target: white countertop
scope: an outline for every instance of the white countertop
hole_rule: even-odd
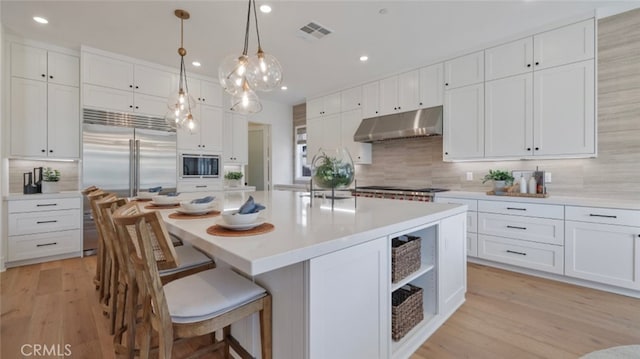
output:
[[[60,192],[43,194],[40,193],[36,194],[9,193],[2,198],[7,201],[22,200],[32,200],[30,199],[37,200],[43,199],[66,198],[81,197],[82,193],[78,191],[64,191]]]
[[[256,187],[254,186],[239,186],[235,187],[229,186],[224,186],[224,191],[227,192],[227,191],[232,192],[244,191],[247,192],[256,191]]]
[[[312,208],[309,207],[309,197],[296,192],[283,191],[261,192],[251,193],[257,202],[267,207],[260,215],[275,226],[275,230],[266,234],[242,237],[221,237],[207,234],[206,229],[222,219],[218,217],[203,219],[171,219],[167,216],[175,210],[169,209],[161,211],[169,231],[227,263],[250,275],[256,275],[303,261],[377,238],[436,221],[466,211],[467,206],[452,204],[386,200],[361,197],[357,199],[357,209],[354,209],[354,199],[336,200],[334,211],[330,207],[330,200],[315,199]],[[224,193],[224,201],[220,209],[229,210],[238,208],[250,195],[243,192]]]
[[[536,198],[524,197],[506,196],[488,195],[482,192],[447,191],[436,193],[436,198],[461,198],[483,200],[504,201],[524,203],[554,204],[559,205],[565,205],[589,207],[616,208],[623,209],[640,210],[640,201],[619,199],[596,198],[580,197],[556,196],[552,194],[546,198]]]

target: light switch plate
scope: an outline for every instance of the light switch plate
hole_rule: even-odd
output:
[[[473,172],[466,172],[466,180],[469,181],[473,181]]]
[[[545,183],[551,183],[552,181],[552,176],[551,172],[545,172]]]

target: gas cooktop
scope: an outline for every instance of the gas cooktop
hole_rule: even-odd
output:
[[[386,186],[358,186],[355,190],[364,190],[385,191],[408,192],[419,192],[430,193],[443,192],[448,191],[448,189],[436,188],[408,188],[404,187]]]

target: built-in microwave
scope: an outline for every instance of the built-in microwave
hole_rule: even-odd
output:
[[[204,154],[198,154],[180,153],[179,178],[219,178],[220,174],[220,155]]]

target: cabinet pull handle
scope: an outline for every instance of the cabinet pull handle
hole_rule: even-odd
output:
[[[514,226],[507,225],[506,227],[512,229],[516,229],[525,230],[528,228],[524,227]]]
[[[55,206],[57,206],[57,203],[49,203],[47,204],[38,204],[35,206],[40,207]]]
[[[43,148],[41,151],[42,152],[46,152]]]
[[[49,150],[50,153],[53,153],[53,150]]]
[[[57,242],[53,242],[51,243],[42,244],[38,244],[35,246],[40,247],[41,247],[53,245],[57,245]]]
[[[41,74],[41,78],[42,76],[43,78],[47,76],[45,74]]]
[[[194,187],[199,188],[205,188],[208,186],[206,185],[197,185]]]
[[[528,69],[530,66],[531,68],[531,64],[527,64]]]
[[[536,67],[538,64],[539,66],[539,62],[535,62]]]
[[[539,149],[539,147],[535,147],[535,150],[538,151]]]
[[[39,224],[54,223],[59,222],[56,220],[50,220],[48,221],[38,221],[35,223]]]
[[[615,215],[608,215],[594,214],[590,214],[591,217],[596,217],[611,218],[615,219],[618,217]]]
[[[507,207],[507,210],[514,210],[525,211],[528,209],[524,208],[510,207]]]
[[[130,88],[133,88],[133,85],[129,85]]]
[[[55,78],[51,75],[48,77],[51,79]]]
[[[531,151],[531,148],[529,147],[525,150],[530,151]]]
[[[523,252],[514,251],[510,250],[506,250],[507,253],[509,253],[521,255],[526,256],[527,254]]]

